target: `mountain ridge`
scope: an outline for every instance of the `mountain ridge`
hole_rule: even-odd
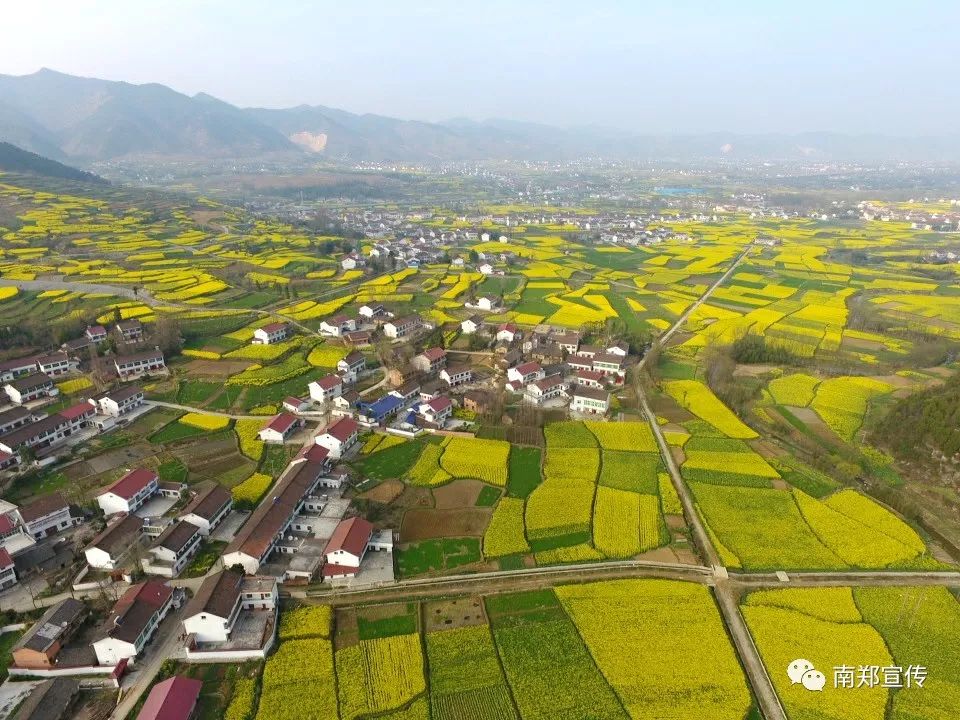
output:
[[[690,133],[673,135],[645,133],[596,126],[560,127],[493,117],[481,121],[460,117],[438,122],[399,119],[372,113],[359,114],[321,105],[300,105],[285,109],[241,108],[203,92],[188,96],[159,83],[140,84],[79,77],[44,68],[28,76],[0,75],[0,139],[58,161],[68,161],[80,165],[136,157],[208,159],[221,158],[253,159],[274,156],[309,159],[313,157],[350,162],[444,162],[498,160],[560,161],[587,158],[615,160],[687,162],[728,158],[743,160],[802,160],[827,162],[928,161],[960,161],[960,136],[896,138],[866,133],[855,135],[828,132],[748,134],[728,132]]]

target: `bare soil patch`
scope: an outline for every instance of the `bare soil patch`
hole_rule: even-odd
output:
[[[463,508],[454,510],[412,509],[406,512],[403,518],[400,541],[406,542],[445,537],[482,536],[490,520],[492,508]]]
[[[359,498],[373,501],[385,504],[391,503],[399,497],[404,491],[404,483],[398,480],[388,480],[378,485],[370,490],[358,495]]]
[[[667,527],[671,530],[684,530],[687,526],[684,518],[682,515],[672,514],[668,514],[664,516]]]
[[[475,596],[424,603],[424,612],[425,630],[428,632],[436,630],[450,629],[478,625],[485,625],[487,621],[484,606],[480,598]]]
[[[484,483],[474,479],[459,479],[433,490],[436,509],[449,509],[469,507],[474,506]]]
[[[192,376],[219,378],[225,378],[243,371],[254,363],[243,360],[212,360],[196,359],[188,363],[184,366]]]

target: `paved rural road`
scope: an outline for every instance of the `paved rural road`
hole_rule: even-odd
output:
[[[260,415],[255,415],[233,414],[180,404],[153,400],[144,400],[146,405],[161,407],[178,410],[233,419],[250,420],[254,419],[266,423],[272,416]]]

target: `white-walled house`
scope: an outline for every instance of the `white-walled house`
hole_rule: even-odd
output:
[[[576,412],[602,415],[608,413],[610,402],[610,395],[607,391],[580,385],[575,385],[572,392],[572,398],[570,406],[571,410]]]
[[[519,331],[517,326],[512,323],[503,323],[498,327],[495,339],[499,341],[511,343],[519,336]]]
[[[206,578],[187,606],[183,622],[185,632],[197,643],[219,643],[228,642],[237,622],[243,611],[274,610],[278,602],[277,582],[275,578],[256,576],[250,577],[231,570],[225,570]]]
[[[466,365],[461,365],[444,368],[440,373],[440,379],[451,387],[457,386],[471,382],[473,376],[471,367]]]
[[[59,394],[59,391],[50,377],[41,373],[33,373],[13,379],[4,386],[5,393],[13,403],[20,405],[45,397],[53,397]]]
[[[322,552],[327,563],[343,567],[358,568],[367,551],[370,540],[373,534],[373,525],[363,518],[355,517],[342,521],[338,524]]]
[[[19,514],[23,521],[26,532],[37,540],[78,525],[82,522],[82,517],[71,517],[70,506],[58,491],[41,497],[19,508]]]
[[[511,382],[517,382],[524,385],[543,379],[545,377],[545,373],[541,365],[536,362],[527,362],[511,368],[507,372],[507,380]]]
[[[351,332],[358,329],[356,319],[341,314],[327,319],[321,322],[319,329],[322,335],[334,337],[339,337],[346,333]]]
[[[446,420],[452,415],[453,409],[453,404],[450,398],[443,396],[439,396],[419,405],[419,413],[426,421],[437,425],[442,428]]]
[[[479,272],[485,275],[489,275],[493,274],[494,270],[493,266],[489,263],[482,263],[478,268]]]
[[[331,458],[340,458],[348,451],[357,440],[359,433],[359,425],[350,417],[341,417],[330,425],[321,433],[316,436],[315,443],[328,450]]]
[[[383,325],[384,336],[394,339],[402,338],[411,335],[421,328],[423,324],[422,320],[418,315],[413,315],[402,318],[391,320]]]
[[[163,371],[166,367],[163,353],[158,349],[132,355],[118,356],[114,359],[114,366],[119,377],[123,380],[137,377],[145,374]]]
[[[303,421],[288,412],[284,412],[277,415],[262,429],[257,433],[260,440],[266,443],[273,444],[283,444],[292,433],[301,425]]]
[[[144,393],[140,387],[130,385],[87,400],[92,404],[103,414],[113,417],[120,417],[133,411],[144,404]]]
[[[231,492],[219,483],[213,482],[208,487],[194,486],[198,492],[180,513],[179,518],[195,525],[199,528],[202,535],[209,536],[227,516],[232,508],[233,500]]]
[[[471,316],[461,322],[461,329],[464,334],[474,334],[480,330],[483,324],[482,319],[476,316]]]
[[[180,520],[167,527],[155,541],[142,560],[142,565],[145,572],[166,577],[176,577],[190,561],[199,549],[203,536],[199,527],[186,520]]]
[[[91,643],[99,665],[114,666],[123,659],[134,660],[152,638],[161,622],[173,607],[173,589],[158,581],[147,581],[130,587],[117,602],[97,634],[99,639]]]
[[[261,344],[265,345],[278,343],[286,339],[290,334],[290,325],[285,322],[271,322],[258,329],[254,330],[252,344]]]
[[[111,520],[105,529],[88,544],[84,551],[87,563],[91,568],[99,570],[114,570],[120,568],[123,560],[136,543],[140,542],[140,533],[143,526],[143,520],[137,516],[131,514],[119,516]]]
[[[330,374],[308,384],[308,388],[311,399],[318,404],[326,404],[342,394],[343,388],[342,378],[334,374]]]
[[[132,513],[138,509],[151,497],[159,491],[159,477],[156,472],[145,468],[139,468],[129,472],[106,489],[96,496],[98,504],[106,515],[123,512]]]

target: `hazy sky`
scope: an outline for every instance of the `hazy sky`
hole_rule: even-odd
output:
[[[500,117],[569,126],[590,123],[643,132],[737,131],[746,132],[825,130],[906,134],[957,132],[960,109],[960,3],[955,0],[897,2],[837,0],[646,1],[435,0],[420,2],[363,0],[328,2],[217,0],[35,0],[4,3],[0,16],[0,74],[27,74],[45,66],[68,73],[141,83],[160,82],[188,94],[204,91],[241,106],[285,107],[304,103],[425,120]]]

